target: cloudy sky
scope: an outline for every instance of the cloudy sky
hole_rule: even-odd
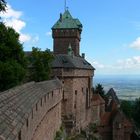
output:
[[[86,53],[86,58],[96,69],[96,74],[140,74],[140,11],[140,7],[139,9],[140,1],[138,0],[77,0],[67,0],[67,5],[72,16],[79,19],[83,25],[83,28],[81,44],[81,53]],[[64,13],[64,0],[41,0],[43,1],[35,0],[24,0],[20,1],[12,0],[7,0],[7,12],[1,15],[3,18],[3,20],[7,26],[12,26],[20,35],[20,40],[23,44],[24,50],[31,50],[32,46],[38,47],[44,49],[48,48],[52,50],[53,42],[51,35],[51,28],[58,19],[60,14],[60,12]]]

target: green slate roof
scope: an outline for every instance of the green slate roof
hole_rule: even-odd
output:
[[[78,20],[80,19],[75,19],[73,18],[68,10],[66,10],[62,16],[62,18],[60,15],[60,19],[56,22],[52,28],[53,29],[77,29],[82,30],[82,25],[80,21]]]
[[[77,69],[82,69],[91,70],[95,70],[95,68],[83,58],[82,57],[72,56],[74,57],[64,54],[58,54],[60,55],[55,55],[55,58],[53,62],[52,63],[52,67],[53,69],[58,68],[62,68],[66,69],[64,68]]]

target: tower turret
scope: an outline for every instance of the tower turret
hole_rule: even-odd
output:
[[[60,16],[59,20],[54,24],[54,26],[52,28],[52,36],[54,40],[53,41],[53,46],[54,54],[67,54],[67,49],[68,51],[69,44],[71,44],[71,47],[75,56],[79,56],[80,41],[81,37],[82,25],[78,19],[75,19],[73,18],[68,10],[66,10],[63,15],[61,13]]]

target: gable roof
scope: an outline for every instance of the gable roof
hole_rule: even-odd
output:
[[[120,102],[116,94],[116,93],[112,87],[111,89],[109,89],[108,93],[105,95],[109,98],[110,96],[112,99],[113,100],[118,104],[120,104]]]
[[[60,15],[60,19],[53,25],[52,29],[77,29],[82,30],[82,26],[81,22],[77,19],[75,19],[73,18],[68,10],[66,10],[63,15],[61,13]]]
[[[101,118],[101,126],[112,126],[114,121],[115,121],[115,118],[116,120],[118,115],[120,119],[121,117],[121,120],[125,127],[132,127],[133,126],[132,121],[127,118],[123,112],[119,109],[115,110],[111,111],[113,112],[105,112],[105,113]]]
[[[60,55],[55,55],[55,58],[53,62],[52,63],[52,68],[65,68],[80,69],[86,69],[95,70],[94,67],[83,58],[82,57],[72,56],[64,54],[58,54]]]

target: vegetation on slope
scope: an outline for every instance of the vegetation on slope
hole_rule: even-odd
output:
[[[26,58],[25,58],[23,50],[22,45],[19,41],[19,34],[13,29],[9,27],[7,27],[2,23],[0,23],[0,84],[0,91],[2,91],[12,87],[20,83],[24,78],[26,71]]]
[[[0,84],[0,91],[3,91],[15,86],[23,82],[23,81],[26,82],[25,79],[27,75],[30,75],[30,81],[33,80],[38,82],[39,81],[48,80],[50,77],[51,70],[51,66],[50,64],[53,59],[53,56],[48,50],[42,51],[38,48],[34,48],[33,47],[32,52],[28,62],[28,57],[25,57],[25,54],[23,50],[23,46],[19,40],[20,33],[19,35],[13,28],[9,27],[7,27],[4,23],[0,22]],[[6,10],[6,4],[5,0],[0,0],[0,12],[5,12]],[[33,69],[30,72],[27,66],[32,66]]]

